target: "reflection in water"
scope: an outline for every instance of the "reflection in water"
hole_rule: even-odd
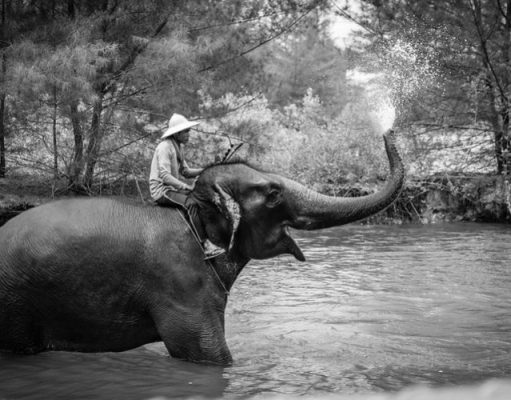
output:
[[[462,224],[438,226],[352,226],[296,234],[308,261],[302,264],[288,256],[249,264],[233,288],[226,316],[227,339],[236,363],[230,368],[206,367],[169,359],[161,343],[123,353],[88,354],[72,353],[48,353],[28,357],[0,356],[0,398],[46,398],[145,399],[158,396],[171,398],[193,396],[237,398],[262,393],[308,394],[395,390],[417,383],[430,385],[470,383],[492,377],[511,377],[511,232],[508,226]]]
[[[146,348],[142,348],[122,353],[109,353],[93,354],[58,352],[52,352],[31,356],[0,355],[0,399],[20,398],[27,399],[120,399],[127,400],[144,399],[161,396],[171,398],[192,396],[221,397],[228,381],[223,377],[223,368],[210,366],[205,366],[174,360],[166,356],[166,352],[161,345],[151,345]]]

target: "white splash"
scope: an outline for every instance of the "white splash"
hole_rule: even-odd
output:
[[[389,90],[384,87],[376,85],[371,87],[371,89],[366,91],[366,96],[368,108],[369,119],[374,130],[377,134],[382,134],[392,128],[396,117],[396,109],[389,95]]]
[[[436,61],[438,57],[434,50],[430,50],[428,46],[422,46],[418,43],[411,43],[401,40],[396,41],[383,46],[371,65],[371,70],[380,72],[370,74],[354,70],[350,78],[358,81],[365,89],[365,101],[368,107],[369,119],[375,132],[381,134],[392,128],[396,118],[396,108],[400,113],[405,113],[409,108],[410,101],[416,101],[427,88],[438,86],[440,82]],[[367,78],[363,82],[360,78]]]
[[[394,123],[396,116],[396,109],[388,97],[386,97],[381,99],[381,101],[377,103],[375,109],[371,111],[371,118],[376,131],[379,133],[383,133],[391,129]]]

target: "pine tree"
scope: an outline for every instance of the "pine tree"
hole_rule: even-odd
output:
[[[295,30],[272,44],[265,54],[266,90],[266,95],[272,103],[281,106],[297,103],[312,89],[314,95],[318,96],[322,103],[333,116],[340,114],[349,97],[349,88],[346,78],[348,63],[345,56],[340,49],[336,47],[327,33],[328,23],[326,19],[322,18],[321,12],[317,10],[306,17]]]
[[[291,0],[280,2],[257,0],[248,1],[231,0],[220,3],[209,1],[176,1],[152,0],[144,2],[132,0],[54,0],[50,2],[29,2],[12,0],[16,7],[16,22],[21,34],[13,40],[9,53],[10,60],[5,89],[9,97],[18,136],[31,131],[41,136],[47,130],[52,140],[51,157],[41,159],[41,163],[51,165],[49,169],[67,176],[69,187],[74,190],[92,190],[99,162],[104,172],[114,152],[125,141],[130,142],[144,139],[148,135],[139,129],[139,120],[163,123],[173,111],[191,116],[198,115],[201,89],[220,97],[227,91],[244,91],[256,87],[261,69],[258,61],[251,57],[253,50],[287,30],[297,18],[318,5],[313,1],[309,4]]]
[[[1,82],[0,89],[0,178],[4,178],[6,174],[6,161],[5,154],[6,150],[5,146],[6,128],[6,101],[5,85],[7,62],[6,47],[8,46],[7,35],[7,29],[6,25],[7,19],[6,13],[8,12],[6,5],[6,0],[2,0],[1,7],[1,16],[0,39],[0,47],[1,51],[0,60],[1,64],[0,73],[1,74],[0,81]]]
[[[490,130],[493,135],[495,166],[498,174],[511,175],[510,94],[511,76],[509,66],[511,54],[511,1],[463,1],[451,0],[443,2],[427,1],[395,1],[377,2],[368,0],[362,2],[364,14],[361,22],[367,29],[367,35],[373,44],[369,49],[392,61],[394,50],[393,43],[407,44],[417,56],[415,66],[420,66],[428,62],[434,63],[437,72],[434,77],[439,85],[420,91],[413,97],[402,96],[407,104],[409,121],[421,122],[436,130],[449,126],[453,129],[468,129],[474,126],[483,136]],[[398,76],[404,87],[414,85],[413,68],[400,68],[396,65]]]

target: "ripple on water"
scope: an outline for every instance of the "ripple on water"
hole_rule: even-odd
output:
[[[11,399],[18,398],[31,399],[50,398],[141,399],[162,396],[173,398],[192,396],[237,398],[262,393],[310,394],[394,390],[416,383],[430,385],[472,383],[491,377],[511,377],[511,229],[506,226],[473,224],[453,224],[429,226],[350,226],[315,232],[299,232],[297,240],[309,261],[300,263],[289,257],[253,262],[247,266],[232,291],[226,314],[226,337],[236,362],[229,368],[201,366],[169,359],[162,344],[155,344],[124,353],[87,354],[53,352],[30,357],[0,356],[0,398]]]
[[[285,258],[258,262],[248,266],[233,291],[228,314],[244,315],[241,331],[237,320],[227,317],[228,340],[240,364],[250,362],[253,369],[268,362],[282,367],[290,379],[293,374],[310,377],[307,385],[299,385],[299,394],[321,391],[397,390],[411,383],[441,384],[470,382],[493,376],[509,376],[511,372],[511,273],[510,230],[499,225],[454,225],[382,227],[358,226],[326,230],[318,237],[312,232],[302,233],[298,240],[308,261],[302,264]],[[271,373],[278,378],[279,368]],[[318,373],[325,378],[319,384]],[[277,384],[272,391],[279,392]]]

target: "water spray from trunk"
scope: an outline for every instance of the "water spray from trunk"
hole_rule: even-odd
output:
[[[371,122],[376,133],[381,134],[388,131],[393,127],[396,116],[396,110],[389,97],[384,95],[372,100],[374,107],[369,113]]]

